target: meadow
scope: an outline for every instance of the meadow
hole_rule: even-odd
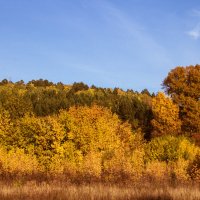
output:
[[[200,199],[199,185],[196,184],[174,185],[164,183],[146,182],[142,182],[135,184],[124,185],[95,183],[91,184],[81,184],[79,185],[62,183],[51,181],[53,182],[44,182],[38,183],[31,181],[24,184],[17,182],[0,184],[0,199],[5,200],[9,200],[13,199],[18,200],[22,200],[26,199],[33,200],[89,200],[108,200],[112,199],[121,200],[146,200],[144,199],[153,200],[196,200]]]

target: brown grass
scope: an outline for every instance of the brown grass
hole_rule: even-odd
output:
[[[111,185],[99,183],[91,184],[82,184],[78,185],[60,182],[54,181],[48,182],[43,182],[29,181],[25,183],[19,181],[15,181],[11,183],[0,182],[0,199],[3,200],[48,200],[76,200],[106,200],[110,199],[125,200],[131,199],[138,200],[148,199],[149,200],[196,200],[200,199],[200,191],[198,185],[194,185],[190,184],[172,186],[171,184],[166,185],[158,183],[142,183],[142,182],[129,185],[116,185],[118,184]]]

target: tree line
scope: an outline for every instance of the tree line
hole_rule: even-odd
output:
[[[112,179],[128,175],[133,177],[146,173],[151,173],[155,166],[166,172],[169,171],[175,173],[178,178],[198,177],[200,169],[199,158],[200,153],[199,148],[194,142],[198,145],[200,130],[200,65],[195,66],[179,67],[172,69],[162,83],[165,93],[161,92],[151,94],[146,88],[140,92],[129,90],[125,91],[119,88],[102,88],[94,86],[89,86],[81,82],[68,85],[61,83],[55,83],[42,79],[30,81],[26,83],[22,80],[14,83],[5,79],[0,82],[0,152],[1,172],[12,173],[19,171],[29,173],[36,171],[43,171],[61,173],[79,174]],[[182,172],[177,170],[182,165]]]

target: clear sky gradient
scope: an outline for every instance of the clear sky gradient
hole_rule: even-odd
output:
[[[55,82],[61,81],[67,84],[82,81],[90,85],[92,84],[102,87],[119,87],[125,89],[131,89],[139,91],[146,88],[152,92],[156,92],[161,89],[161,83],[171,69],[177,66],[195,65],[200,63],[200,0],[0,0],[0,79],[6,78],[14,82],[22,79],[27,82],[28,80],[43,78]]]

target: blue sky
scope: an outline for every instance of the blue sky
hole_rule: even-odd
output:
[[[17,81],[22,79],[27,82],[28,80],[43,78],[55,82],[63,81],[65,84],[82,81],[90,85],[92,84],[102,87],[119,87],[125,89],[131,89],[139,91],[145,88],[149,89],[151,92],[161,90],[161,83],[171,69],[177,66],[181,66],[194,65],[200,63],[200,0],[0,0],[0,79],[6,78],[13,81]]]

